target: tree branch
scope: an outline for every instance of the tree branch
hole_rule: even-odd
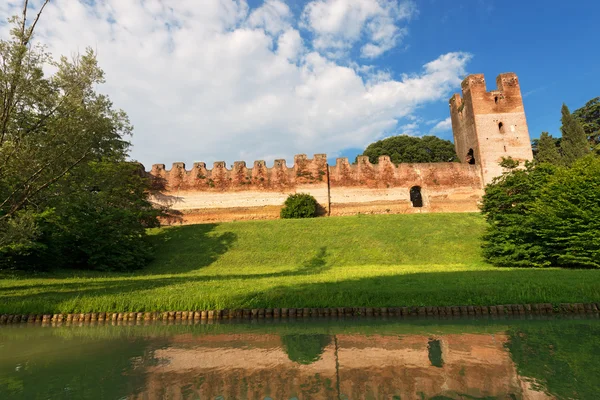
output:
[[[93,147],[91,145],[77,161],[72,164],[59,174],[42,185],[35,190],[24,197],[18,204],[14,205],[8,213],[0,218],[0,220],[3,219],[8,218],[21,209],[21,208],[28,200],[30,198],[34,196],[38,193],[57,181],[78,165],[85,159]]]
[[[21,44],[24,45],[25,43],[25,39],[26,21],[28,4],[28,0],[24,0],[24,4],[22,12],[22,16],[21,33]]]
[[[40,10],[36,16],[36,17],[33,22],[28,31],[27,41],[23,44],[28,44],[33,34],[33,32],[38,21],[45,7],[49,2],[49,0],[45,0],[45,1],[41,7]],[[27,0],[26,0],[26,4],[27,2]]]
[[[72,146],[68,147],[54,158],[49,161],[36,170],[32,175],[23,182],[16,187],[10,194],[0,205],[0,209],[6,205],[17,193],[29,184],[37,179],[40,174],[49,166],[56,162],[59,159],[78,143],[77,140]],[[84,153],[84,158],[88,153],[92,146],[90,146]],[[81,160],[77,160],[73,166],[78,164]],[[25,196],[28,197],[27,193]]]

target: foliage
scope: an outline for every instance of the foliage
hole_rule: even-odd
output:
[[[498,164],[505,169],[510,170],[512,170],[516,168],[520,165],[520,161],[516,160],[510,156],[508,157],[502,157],[501,162]]]
[[[597,398],[598,390],[598,376],[600,376],[600,365],[597,359],[600,352],[600,344],[597,339],[600,334],[600,325],[591,321],[562,321],[562,323],[525,324],[509,327],[508,333],[509,339],[507,347],[521,377],[532,379],[533,387],[546,392],[554,398],[561,399],[592,399]]]
[[[100,269],[125,269],[139,267],[149,258],[150,249],[144,228],[157,225],[157,213],[148,202],[149,183],[139,175],[139,167],[125,163],[130,144],[124,139],[133,130],[126,115],[122,110],[115,110],[107,97],[96,92],[96,86],[104,82],[104,73],[98,66],[95,55],[90,49],[71,60],[63,57],[56,63],[43,47],[30,44],[40,13],[29,27],[26,23],[27,2],[21,18],[12,18],[13,26],[9,40],[0,41],[0,137],[0,268],[40,269],[54,267],[70,267]],[[56,71],[48,77],[43,72],[48,70]]]
[[[600,142],[600,97],[597,97],[587,102],[583,107],[576,110],[572,113],[573,117],[580,123],[584,130],[592,147],[596,147],[599,152],[600,150],[599,146]]]
[[[566,166],[571,166],[575,161],[589,153],[590,149],[586,134],[579,122],[571,115],[567,106],[564,103],[561,110],[562,116],[561,120],[562,124],[561,130],[562,134],[561,147],[562,160]]]
[[[567,267],[585,267],[600,268],[600,221],[598,217],[600,213],[600,158],[590,155],[576,162],[571,169],[558,169],[541,191],[533,209],[533,216],[537,233],[542,241],[545,251],[545,255],[552,265]]]
[[[394,164],[404,163],[450,162],[458,160],[455,151],[454,144],[450,141],[441,139],[435,136],[414,137],[405,135],[400,135],[384,139],[371,144],[366,148],[362,155],[368,156],[371,163],[378,163],[379,156],[388,155]]]
[[[290,360],[299,364],[308,365],[318,361],[323,353],[325,348],[331,341],[331,336],[324,334],[294,334],[292,335],[282,335],[281,338],[282,344]]]
[[[574,268],[589,267],[600,268],[600,243],[596,240],[600,233],[600,225],[597,216],[600,211],[600,158],[589,156],[576,162],[572,168],[562,168],[543,163],[535,166],[529,162],[523,170],[513,170],[494,180],[492,184],[487,186],[482,205],[482,211],[489,225],[483,238],[483,253],[485,258],[494,264],[502,266],[557,266]]]
[[[532,223],[531,216],[533,205],[541,190],[554,172],[554,167],[547,164],[542,164],[536,168],[532,163],[527,163],[524,169],[514,169],[494,179],[492,183],[486,187],[485,195],[483,196],[481,209],[489,225],[483,238],[483,254],[486,259],[494,264],[504,266],[545,266],[550,265],[544,254],[544,249]]]
[[[254,308],[446,306],[578,302],[600,302],[600,270],[548,268],[542,270],[526,268],[497,268],[483,261],[480,246],[486,223],[479,213],[434,213],[436,214],[374,215],[286,220],[242,221],[218,224],[205,224],[152,229],[151,236],[156,247],[154,260],[141,270],[128,273],[60,270],[31,274],[10,271],[0,272],[0,313],[25,313],[159,311]]]
[[[46,201],[47,210],[37,214],[29,211],[23,212],[8,220],[9,231],[0,231],[0,268],[42,269],[55,268],[74,268],[108,270],[123,270],[140,268],[150,260],[152,247],[147,237],[146,228],[158,226],[157,217],[162,213],[146,199],[148,183],[140,173],[140,168],[137,164],[101,162],[87,164],[71,171],[66,178],[56,183],[53,187],[60,196],[50,196]],[[15,225],[21,229],[31,227],[29,235],[17,235]]]
[[[561,165],[562,161],[561,156],[559,152],[558,147],[554,138],[546,132],[542,132],[542,133],[537,144],[537,151],[535,157],[536,162],[541,163],[548,163],[556,166]]]
[[[318,204],[315,198],[309,194],[302,193],[290,194],[285,202],[283,207],[280,212],[280,217],[284,219],[297,218],[311,218],[316,216],[317,208]]]

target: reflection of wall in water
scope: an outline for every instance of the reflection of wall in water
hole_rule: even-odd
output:
[[[550,397],[534,390],[518,376],[514,365],[504,345],[507,339],[505,335],[479,335],[475,334],[447,335],[435,338],[440,341],[442,363],[432,362],[431,337],[419,335],[401,336],[380,336],[336,335],[324,349],[319,360],[307,365],[291,361],[282,344],[280,337],[275,335],[249,335],[177,336],[170,347],[155,351],[155,356],[162,361],[156,366],[148,368],[147,391],[139,396],[145,399],[174,398],[186,398],[186,394],[196,393],[201,399],[222,396],[226,399],[263,399],[267,396],[276,399],[294,397],[316,399],[344,398],[352,399],[367,398],[391,398],[396,395],[404,399],[440,397],[456,398],[461,394],[479,398],[488,396],[529,400],[542,400]]]

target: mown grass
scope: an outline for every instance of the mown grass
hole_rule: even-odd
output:
[[[238,222],[165,228],[151,232],[158,248],[156,258],[146,269],[127,274],[68,271],[32,275],[9,273],[0,274],[0,313],[34,313],[120,311],[152,311],[274,307],[403,306],[483,305],[525,303],[600,302],[600,270],[524,269],[496,268],[482,261],[480,250],[480,238],[484,228],[484,221],[479,214],[421,214],[417,215],[385,215],[321,218],[309,220],[285,220]]]

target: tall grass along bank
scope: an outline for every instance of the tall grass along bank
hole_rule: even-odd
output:
[[[484,221],[479,214],[418,214],[414,215],[366,215],[300,220],[254,221],[161,228],[151,232],[157,247],[155,260],[145,269],[132,273],[113,273],[65,271],[32,275],[5,272],[0,275],[0,314],[96,312],[124,312],[283,307],[385,307],[479,305],[553,303],[594,303],[600,301],[600,270],[529,269],[497,268],[482,261],[480,250]]]

